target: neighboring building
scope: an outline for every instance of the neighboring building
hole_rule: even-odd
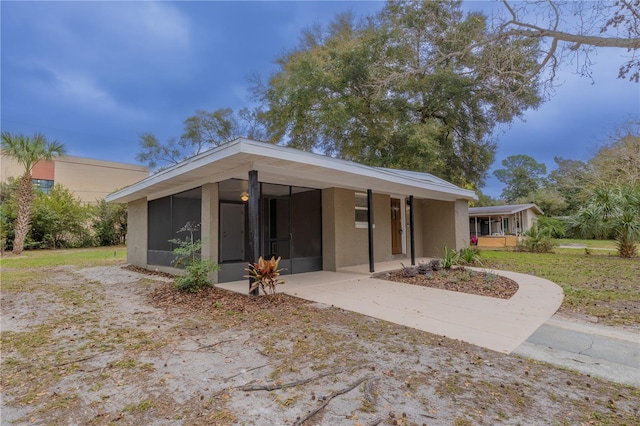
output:
[[[149,171],[147,167],[123,163],[68,156],[59,156],[50,161],[40,161],[34,167],[32,173],[33,182],[38,189],[48,193],[55,184],[60,184],[68,189],[83,202],[94,203],[98,200],[105,198],[109,193],[132,184],[149,176]],[[13,158],[0,154],[0,177],[3,183],[10,177],[19,178],[24,172],[23,168]]]
[[[176,233],[188,221],[202,224],[196,238],[202,238],[202,256],[217,261],[222,268],[215,278],[220,282],[242,280],[249,258],[280,256],[287,274],[321,270],[334,271],[343,267],[369,263],[372,270],[375,263],[401,257],[440,256],[444,247],[461,248],[467,245],[469,236],[468,201],[476,198],[475,194],[428,174],[371,167],[285,147],[243,139],[237,139],[198,155],[108,196],[107,201],[128,204],[128,262],[137,266],[171,271],[172,245],[168,240],[186,235]]]
[[[497,247],[506,246],[515,246],[517,241],[517,237],[532,227],[538,216],[544,213],[533,203],[527,204],[510,205],[483,207],[475,207],[469,208],[469,217],[470,237],[477,237],[479,246]]]

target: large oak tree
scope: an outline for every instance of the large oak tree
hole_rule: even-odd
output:
[[[303,33],[299,47],[278,59],[279,70],[265,84],[254,89],[267,109],[261,117],[266,122],[272,142],[284,141],[289,145],[371,165],[429,172],[460,185],[472,188],[481,186],[494,156],[495,144],[491,136],[495,125],[510,121],[541,102],[537,80],[526,77],[537,68],[537,41],[526,37],[512,36],[504,45],[478,44],[488,36],[486,17],[479,13],[464,14],[458,2],[389,2],[380,13],[359,23],[348,14],[337,16],[326,29],[315,27]]]

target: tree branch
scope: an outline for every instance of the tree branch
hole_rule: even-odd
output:
[[[338,396],[346,393],[352,390],[358,386],[362,383],[371,377],[366,376],[357,380],[345,388],[331,393],[325,398],[323,403],[303,417],[299,420],[294,423],[294,426],[299,426],[303,424],[314,416],[323,409],[330,403],[332,399]]]
[[[346,371],[352,370],[355,368],[344,368],[340,369],[334,370],[327,372],[321,373],[317,375],[304,379],[299,380],[292,382],[287,383],[280,385],[257,385],[251,386],[247,385],[238,387],[235,389],[243,391],[256,391],[263,390],[270,391],[298,386],[325,377],[332,375],[339,374]],[[363,368],[362,366],[357,368]]]
[[[552,38],[556,40],[577,44],[587,45],[595,47],[611,47],[626,48],[632,50],[640,49],[640,38],[601,37],[597,36],[592,36],[580,34],[573,34],[561,31],[540,28],[532,25],[514,21],[511,24],[518,26],[533,28],[531,30],[521,29],[514,29],[508,30],[500,34],[502,36],[514,36],[538,38]]]

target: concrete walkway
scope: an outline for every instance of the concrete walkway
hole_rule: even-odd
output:
[[[440,335],[464,341],[500,352],[509,353],[519,346],[557,311],[563,299],[563,293],[560,287],[550,281],[524,274],[502,271],[488,271],[514,279],[520,287],[517,293],[508,300],[448,291],[370,278],[367,264],[355,267],[344,268],[336,272],[322,271],[284,276],[286,284],[279,287],[279,291],[311,301],[318,302]],[[247,293],[248,281],[216,284],[220,288]],[[400,260],[375,264],[376,272],[401,268]]]
[[[516,354],[542,361],[623,384],[631,385],[640,388],[640,333],[622,329],[570,319],[556,315],[544,324],[513,352]]]

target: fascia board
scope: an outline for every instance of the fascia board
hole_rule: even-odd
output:
[[[152,191],[146,191],[155,185],[238,154],[246,154],[310,165],[333,171],[337,171],[390,182],[397,184],[415,187],[445,194],[449,197],[453,196],[470,200],[477,199],[477,195],[472,191],[463,189],[450,184],[444,184],[429,182],[391,171],[391,169],[380,169],[322,155],[298,150],[290,148],[241,138],[204,152],[121,190],[114,192],[106,197],[107,202],[123,202],[130,201],[138,194],[140,198],[147,197]]]

